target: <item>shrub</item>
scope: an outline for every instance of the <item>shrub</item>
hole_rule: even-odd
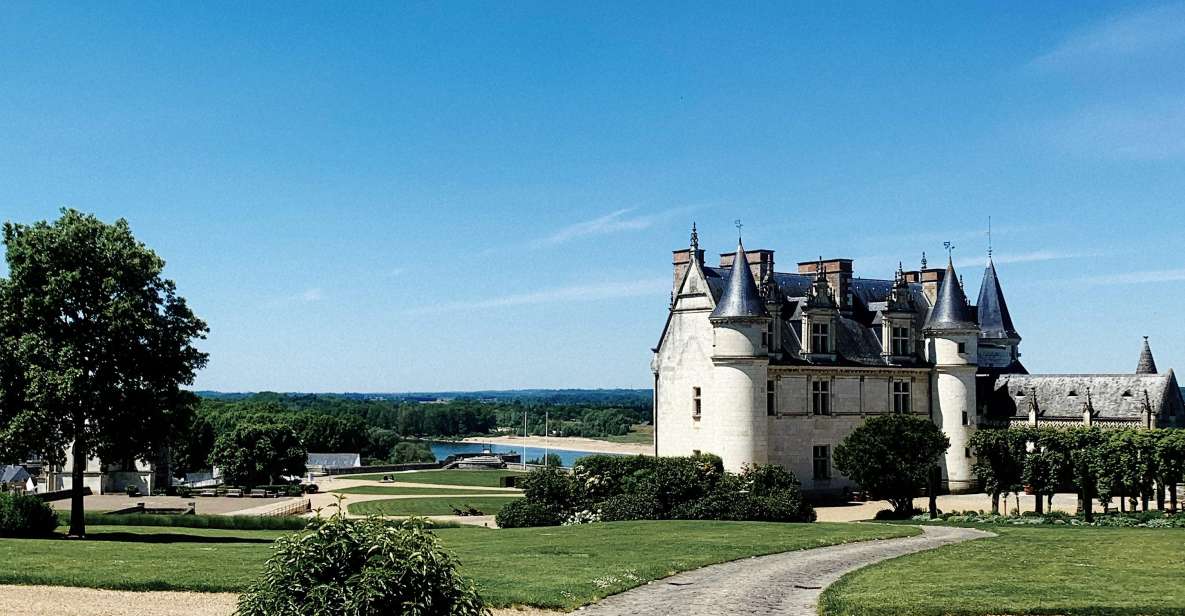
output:
[[[86,525],[119,526],[139,526],[201,528],[235,530],[280,530],[293,531],[306,529],[320,522],[315,518],[311,519],[298,516],[198,515],[168,514],[112,514],[90,511],[85,513]],[[69,522],[69,512],[58,512],[59,523],[66,526]]]
[[[185,498],[190,498],[192,494],[191,488],[187,486],[179,486],[176,490],[178,497]]]
[[[626,494],[620,494],[600,503],[596,508],[599,512],[603,521],[649,520],[657,518],[661,512],[653,499],[645,496]]]
[[[128,497],[136,497],[141,495],[138,487],[134,485],[127,485],[125,488],[125,492]]]
[[[309,494],[314,494],[318,492],[318,485],[313,483],[308,484],[303,484],[300,486],[303,492]]]
[[[496,523],[501,528],[517,528],[543,526],[556,526],[561,524],[564,518],[560,512],[548,506],[524,498],[513,500],[505,505],[495,516]]]
[[[489,613],[472,583],[458,575],[456,564],[427,527],[424,520],[415,518],[393,525],[374,518],[352,521],[339,511],[317,529],[280,538],[276,541],[274,554],[266,563],[261,577],[239,599],[237,615],[242,616],[301,616],[307,614],[330,616],[381,616],[405,614],[453,616],[477,616]]]
[[[52,535],[58,524],[58,519],[53,509],[48,505],[35,496],[12,493],[0,493],[0,537],[38,537]]]
[[[768,496],[760,496],[752,494],[719,492],[700,499],[679,505],[672,511],[671,518],[678,519],[756,521],[779,522],[812,522],[817,518],[814,509],[804,503],[796,490],[787,490]]]
[[[914,508],[906,511],[901,511],[894,509],[883,509],[878,511],[873,518],[876,520],[903,520],[910,519],[923,514],[922,510]],[[928,519],[928,514],[925,515]]]
[[[522,481],[522,488],[527,499],[551,509],[560,514],[569,512],[576,509],[579,501],[576,484],[572,476],[554,467],[543,467],[531,471]]]

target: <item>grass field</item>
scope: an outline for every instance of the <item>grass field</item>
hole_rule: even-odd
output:
[[[496,493],[501,491],[485,492],[481,489],[417,487],[409,487],[382,485],[362,485],[333,490],[332,493],[355,494],[401,495],[417,495],[430,496]],[[518,492],[504,491],[508,495],[514,495]]]
[[[977,540],[888,561],[851,573],[825,591],[821,603],[825,616],[915,616],[1013,614],[1057,614],[1069,616],[1119,616],[1185,614],[1185,529],[1049,528],[983,526],[1000,537]]]
[[[596,440],[602,440],[610,442],[636,444],[640,443],[645,444],[653,443],[654,433],[654,428],[652,425],[638,424],[631,427],[627,434],[619,436],[614,436],[592,437]]]
[[[435,533],[462,564],[462,573],[474,579],[491,605],[530,604],[568,609],[659,577],[708,564],[749,556],[853,541],[916,534],[917,530],[903,526],[836,524],[791,524],[663,521],[598,524],[554,528],[491,530],[473,527],[439,529]],[[272,551],[270,543],[284,532],[150,527],[95,527],[90,528],[91,538],[84,541],[62,540],[0,539],[0,584],[46,584],[134,590],[242,591],[253,580]]]
[[[359,475],[345,475],[338,478],[379,481],[385,476],[389,476],[396,481],[401,482],[490,487],[499,487],[501,477],[508,476],[525,476],[522,471],[499,470],[428,470],[397,473],[383,473]]]
[[[378,500],[347,504],[348,513],[359,515],[404,516],[420,516],[453,515],[452,507],[463,509],[470,505],[487,515],[495,515],[506,503],[521,497],[515,496],[475,496],[473,497],[457,497]]]

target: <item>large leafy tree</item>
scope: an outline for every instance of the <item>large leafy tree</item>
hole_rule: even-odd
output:
[[[1185,479],[1185,430],[1175,429],[1165,429],[1157,431],[1156,466],[1159,473],[1158,484],[1168,487],[1171,511],[1175,514],[1178,509],[1178,502],[1177,485]]]
[[[982,429],[976,431],[970,440],[970,445],[975,453],[976,459],[973,470],[991,496],[991,509],[993,514],[999,514],[1000,495],[1017,491],[1022,480],[1026,450],[1027,431],[1016,429]]]
[[[295,432],[290,426],[280,423],[243,423],[218,435],[208,461],[220,469],[226,481],[232,484],[253,486],[267,483],[273,485],[280,476],[297,476],[305,473],[307,453]]]
[[[949,440],[929,419],[905,414],[892,414],[872,417],[851,433],[837,446],[834,459],[837,468],[876,498],[889,500],[897,514],[905,515],[912,511],[912,500],[927,482],[949,445]]]
[[[55,221],[25,225],[5,223],[3,232],[9,276],[0,281],[0,455],[9,458],[40,454],[52,462],[63,463],[65,448],[72,447],[72,489],[70,535],[85,535],[82,485],[87,459],[96,455],[103,460],[154,459],[167,443],[167,436],[189,420],[190,400],[180,386],[189,385],[208,357],[194,347],[194,341],[204,338],[207,329],[177,293],[173,282],[162,277],[165,261],[134,237],[127,222],[121,219],[111,225],[69,208]]]

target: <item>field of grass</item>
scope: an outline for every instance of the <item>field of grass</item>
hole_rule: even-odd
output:
[[[601,440],[618,443],[640,444],[649,444],[653,442],[654,429],[652,425],[638,424],[631,427],[629,432],[625,435],[617,436],[591,437],[597,440]]]
[[[436,531],[444,546],[458,558],[464,574],[474,579],[491,605],[531,604],[549,607],[571,608],[675,572],[742,557],[860,540],[917,534],[916,529],[901,526],[837,524],[792,524],[664,521],[612,523],[538,529],[492,530],[474,527],[444,528]],[[83,541],[59,539],[0,539],[0,584],[46,584],[132,590],[242,591],[256,576],[271,553],[271,542],[284,532],[152,527],[94,527],[89,529],[90,538]]]
[[[821,602],[825,616],[978,616],[992,614],[1056,614],[1068,616],[1120,616],[1185,614],[1185,529],[1149,529],[1017,527],[982,526],[1000,537],[976,540],[891,560],[849,574],[824,592]]]
[[[379,481],[385,476],[389,476],[396,481],[401,482],[490,487],[499,487],[501,477],[508,476],[522,476],[526,474],[521,471],[503,470],[429,470],[395,473],[383,473],[359,475],[344,475],[339,478]]]
[[[484,490],[478,489],[453,488],[407,487],[383,485],[360,485],[331,491],[335,493],[352,494],[404,495],[421,495],[428,496],[478,494],[482,494]],[[505,491],[509,496],[517,492]]]
[[[453,515],[452,506],[463,510],[468,506],[474,507],[487,515],[495,515],[506,503],[521,497],[515,496],[476,496],[472,497],[457,497],[377,500],[347,504],[348,513],[359,515],[402,516],[420,516]]]

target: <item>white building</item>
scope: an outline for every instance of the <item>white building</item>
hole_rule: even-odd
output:
[[[892,280],[855,278],[850,258],[799,262],[794,273],[775,272],[773,250],[738,250],[722,254],[718,268],[706,265],[694,226],[690,248],[674,251],[674,281],[669,315],[653,357],[656,455],[717,454],[731,471],[750,463],[775,463],[790,469],[810,492],[837,492],[854,485],[832,467],[833,448],[868,416],[896,412],[929,417],[952,441],[942,465],[944,487],[955,492],[976,489],[968,440],[978,426],[1049,422],[1151,427],[1185,424],[1185,407],[1173,373],[1128,375],[1063,375],[1047,377],[1028,375],[1020,360],[1019,343],[993,263],[988,259],[976,307],[969,303],[951,262],[941,269],[925,267],[911,272],[899,267]],[[1081,397],[1077,413],[1067,419],[1061,399]],[[1044,400],[1052,414],[1017,403],[1017,391],[1021,399]]]

